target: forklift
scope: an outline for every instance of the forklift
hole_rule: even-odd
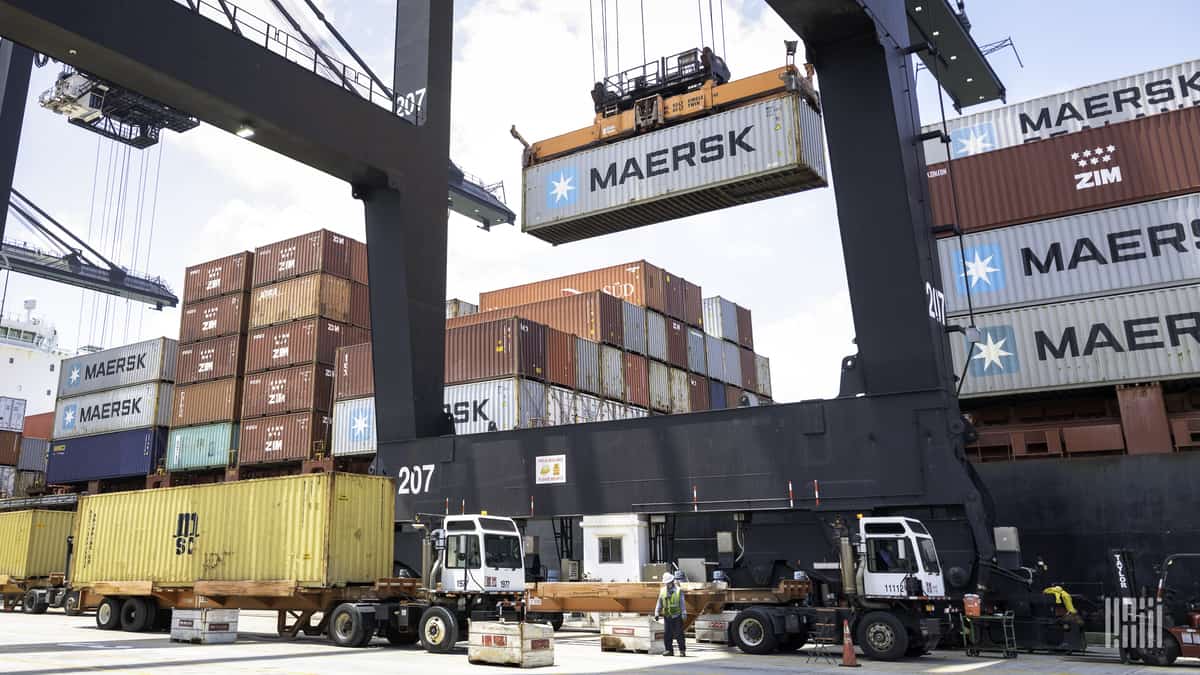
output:
[[[1137,584],[1132,550],[1112,550],[1109,559],[1119,594],[1109,611],[1112,616],[1105,624],[1115,635],[1121,661],[1127,663],[1141,661],[1152,666],[1171,666],[1179,657],[1200,658],[1200,553],[1175,554],[1168,556],[1155,570],[1159,577],[1153,597]]]

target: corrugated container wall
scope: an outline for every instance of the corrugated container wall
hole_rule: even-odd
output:
[[[956,222],[965,232],[1086,212],[1185,193],[1200,191],[1200,153],[1180,152],[1180,148],[1200,146],[1200,105],[1068,135],[954,161],[954,184],[958,199],[956,210],[945,164],[928,166],[930,198],[934,226]]]
[[[642,356],[626,352],[623,357],[625,366],[625,400],[634,405],[646,408],[650,408],[649,382],[647,367],[647,360]]]
[[[730,342],[722,342],[724,375],[726,382],[739,387],[743,387],[743,374],[741,370],[741,350],[738,345]]]
[[[14,482],[14,493],[17,497],[28,496],[34,496],[32,493],[35,489],[44,492],[46,486],[45,471],[17,471]]]
[[[52,437],[52,432],[55,416],[53,411],[25,416],[25,426],[22,434],[24,438],[35,438],[47,440]]]
[[[1010,307],[1199,281],[1200,275],[1197,253],[1200,248],[1200,195],[1194,194],[1062,218],[967,234],[963,238],[961,255],[957,237],[938,240],[938,249],[948,314],[966,313],[968,288],[975,311]]]
[[[705,346],[706,364],[707,376],[714,379],[725,381],[726,375],[724,365],[724,342],[718,337],[709,334],[705,334],[704,342]]]
[[[724,384],[718,381],[709,379],[709,401],[711,410],[718,410],[727,408],[725,395],[726,391]]]
[[[323,413],[302,412],[243,421],[240,426],[238,461],[239,465],[264,464],[288,461],[307,460],[318,454],[328,455],[331,419]]]
[[[16,489],[17,489],[16,482],[18,471],[14,466],[0,465],[0,498],[7,498],[17,496]]]
[[[570,389],[554,386],[546,386],[546,426],[555,426],[576,423],[576,393]]]
[[[646,351],[646,308],[627,302],[623,302],[624,346],[625,350],[644,355]]]
[[[675,276],[664,270],[664,284],[666,299],[666,308],[665,313],[667,317],[683,321],[685,316],[685,281],[681,277]]]
[[[370,341],[370,332],[362,328],[323,319],[305,319],[251,331],[247,341],[246,373],[251,373],[309,363],[334,363],[336,349],[344,345],[358,344]]]
[[[45,439],[22,437],[20,441],[20,453],[16,466],[19,471],[35,471],[44,472],[46,468],[50,441]]]
[[[768,358],[764,356],[755,354],[756,391],[767,397],[772,397],[772,392],[770,370],[770,363]]]
[[[352,325],[367,329],[371,328],[370,298],[369,287],[363,284],[352,283],[350,297],[351,298],[349,316],[348,322]]]
[[[169,434],[166,456],[166,470],[171,471],[222,467],[232,465],[238,445],[239,424],[232,422],[226,422],[199,426],[172,429]]]
[[[1127,121],[1141,116],[1157,114],[1200,103],[1200,59],[1145,72],[947,120],[951,142],[950,157],[957,158],[998,150],[1036,140],[1080,131],[1087,128]],[[926,163],[931,164],[945,161],[947,157],[945,146],[934,138],[924,143]],[[943,130],[939,122],[922,127],[923,132]]]
[[[308,475],[88,496],[80,498],[75,539],[76,551],[87,552],[73,560],[72,581],[80,586],[101,581],[154,580],[157,584],[189,586],[199,579],[215,581],[286,581],[302,587],[318,588],[371,583],[392,573],[393,553],[394,484],[389,478],[339,473],[324,473]],[[145,536],[150,532],[167,534],[150,541]],[[192,551],[192,555],[178,555],[180,549]]]
[[[745,392],[737,386],[726,384],[725,391],[726,404],[728,408],[733,408],[742,407],[741,398]]]
[[[742,379],[741,386],[746,389],[753,391],[757,390],[757,370],[756,366],[755,355],[751,350],[743,348],[739,350],[739,369]]]
[[[601,393],[605,398],[615,400],[624,400],[625,394],[624,367],[623,353],[619,349],[606,345],[602,345],[600,351],[600,367]]]
[[[447,319],[474,314],[479,312],[479,306],[457,298],[453,298],[446,301],[446,317]]]
[[[302,277],[257,289],[252,293],[249,326],[255,328],[306,318],[319,316],[343,323],[351,323],[351,284],[348,280],[327,274]]]
[[[499,320],[454,328],[446,331],[445,382],[453,384],[511,376],[523,376],[538,379],[545,379],[547,342],[546,326],[524,319],[507,318]]]
[[[13,431],[0,431],[0,466],[13,466],[17,465],[20,459],[21,451],[21,433]]]
[[[735,311],[738,329],[738,342],[743,347],[753,350],[754,346],[753,338],[752,317],[750,310],[739,305],[735,305]]]
[[[61,363],[57,395],[62,398],[153,381],[170,381],[174,379],[178,342],[167,338],[159,338],[65,359]]]
[[[646,342],[646,353],[649,357],[663,362],[667,361],[668,355],[667,329],[666,325],[667,320],[663,315],[653,311],[647,311],[646,318],[647,337]]]
[[[576,388],[583,391],[598,395],[602,393],[600,374],[600,353],[599,344],[582,338],[576,338]]]
[[[689,371],[703,375],[707,375],[706,356],[705,339],[705,335],[701,329],[697,328],[688,328],[687,335],[687,366]]]
[[[53,434],[54,440],[108,433],[152,426],[167,426],[170,422],[173,385],[168,383],[150,382],[109,391],[92,393],[70,398],[58,399],[56,407],[56,419]]]
[[[182,427],[228,421],[238,421],[241,417],[242,393],[242,380],[234,378],[209,382],[178,386],[174,389],[170,423],[171,427]]]
[[[721,297],[717,296],[703,299],[704,321],[704,330],[710,335],[732,342],[738,342],[738,325],[736,307],[734,303]]]
[[[315,364],[251,375],[244,378],[242,417],[246,419],[263,416],[305,411],[329,412],[332,408],[333,368],[322,364]]]
[[[331,437],[332,456],[368,455],[373,454],[377,451],[377,432],[375,418],[375,400],[373,396],[337,401],[334,405],[333,421]]]
[[[167,429],[163,427],[151,427],[139,429],[63,440],[54,440],[51,444],[46,480],[50,484],[66,484],[130,476],[144,476],[156,470],[165,451],[167,440]]]
[[[655,361],[649,361],[649,395],[651,409],[666,412],[671,411],[672,405],[670,369],[665,364]]]
[[[622,301],[602,292],[590,292],[557,299],[539,302],[514,308],[509,308],[448,320],[446,328],[454,328],[517,316],[594,341],[623,346],[624,331]]]
[[[27,400],[22,398],[4,397],[0,397],[0,431],[7,431],[22,432],[25,427]]]
[[[563,243],[827,185],[820,114],[800,92],[791,92],[655,131],[578,152],[528,167],[523,171],[522,230],[552,243]],[[727,140],[701,153],[708,161],[694,162],[676,157],[674,166],[670,166],[662,149],[689,145],[709,136]],[[555,190],[555,185],[577,185],[576,190]],[[632,158],[652,158],[642,167]]]
[[[282,280],[322,272],[364,283],[368,282],[365,256],[352,253],[352,248],[365,248],[365,244],[326,230],[319,230],[255,249],[254,287],[264,286]]]
[[[483,433],[492,430],[505,431],[520,428],[529,428],[543,425],[546,418],[546,395],[544,383],[516,378],[505,378],[494,380],[447,386],[444,389],[444,407],[454,420],[456,434]]]
[[[981,341],[973,346],[962,392],[964,397],[1197,377],[1200,372],[1200,286],[1188,286],[976,315]],[[968,345],[960,335],[951,339],[956,372],[962,371]],[[951,323],[963,324],[961,318]]]
[[[679,368],[688,368],[688,347],[687,326],[681,321],[668,318],[666,322],[667,338],[667,362]]]
[[[249,295],[235,294],[182,307],[179,344],[186,344],[209,339],[246,332],[249,313]]]
[[[238,376],[243,373],[245,338],[237,334],[206,341],[185,345],[179,348],[174,376],[175,383],[179,385]]]
[[[661,312],[665,311],[665,300],[662,270],[644,261],[627,263],[503,289],[480,293],[480,310],[486,312],[504,308],[515,307],[576,294],[594,291],[601,291],[635,305],[646,307]]]
[[[246,251],[192,266],[186,268],[182,301],[186,304],[230,294],[243,294],[250,290],[253,270],[253,252]]]
[[[550,328],[546,328],[546,379],[548,383],[555,384],[572,389],[576,387],[576,336]]]
[[[337,350],[334,365],[334,401],[366,397],[374,394],[372,344],[368,343],[343,346]]]
[[[73,512],[38,510],[0,512],[0,538],[5,544],[0,550],[0,576],[8,576],[17,579],[35,579],[66,573],[67,543],[74,526],[75,516]]]
[[[690,401],[691,393],[687,371],[676,368],[669,368],[669,382],[670,406],[669,413],[678,414],[690,412]]]
[[[581,393],[576,394],[576,420],[580,423],[593,423],[603,421],[603,401],[597,397]]]
[[[703,324],[702,288],[698,285],[684,279],[684,314],[683,319],[688,326],[701,327]]]
[[[709,393],[709,381],[705,377],[693,374],[688,374],[689,398],[689,408],[691,412],[698,412],[710,410]]]

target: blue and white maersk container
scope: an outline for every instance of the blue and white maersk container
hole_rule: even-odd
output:
[[[229,464],[237,449],[240,426],[238,423],[218,423],[189,427],[172,429],[169,434],[166,467],[168,471],[175,471],[225,467]]]
[[[334,405],[332,431],[332,456],[371,455],[377,453],[377,431],[375,417],[375,397],[362,398],[337,401]]]
[[[444,408],[454,421],[456,434],[484,433],[491,430],[504,431],[515,429],[544,426],[546,418],[546,399],[545,384],[536,381],[510,377],[444,387]]]
[[[109,433],[153,426],[170,426],[173,384],[160,382],[147,382],[114,390],[87,394],[70,398],[60,398],[57,403],[52,435],[54,441],[70,438]]]
[[[64,359],[60,365],[59,383],[57,395],[60,399],[152,381],[173,381],[178,347],[177,341],[166,338],[155,339]]]
[[[65,484],[126,477],[146,476],[157,468],[166,446],[168,430],[164,427],[151,427],[62,440],[51,441],[46,480],[48,484]]]

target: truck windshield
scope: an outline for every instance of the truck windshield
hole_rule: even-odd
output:
[[[485,560],[488,567],[495,568],[520,569],[523,565],[519,538],[511,535],[485,534]]]
[[[918,544],[922,561],[926,572],[932,574],[940,574],[940,567],[938,562],[935,543],[932,538],[922,537],[918,537]]]

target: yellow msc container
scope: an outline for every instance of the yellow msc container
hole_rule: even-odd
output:
[[[160,587],[187,587],[198,581],[286,581],[302,587],[331,587],[372,582],[392,575],[394,529],[394,488],[390,478],[340,473],[322,473],[307,475],[87,496],[79,499],[72,582],[76,587],[101,582],[149,581]]]
[[[66,572],[67,539],[72,533],[75,514],[70,512],[39,510],[26,510],[0,513],[0,576],[6,576],[16,579],[46,578],[52,574],[62,574]]]

